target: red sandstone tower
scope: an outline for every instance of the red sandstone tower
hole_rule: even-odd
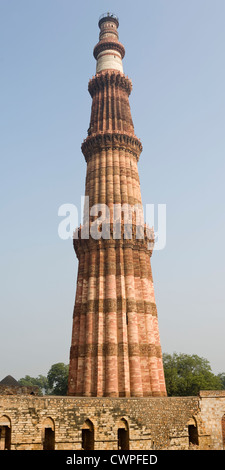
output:
[[[137,164],[142,148],[141,142],[135,135],[130,109],[129,98],[132,87],[131,81],[124,75],[122,62],[125,52],[123,45],[119,42],[117,29],[119,25],[118,18],[110,14],[105,14],[99,20],[100,35],[98,44],[94,47],[94,56],[97,62],[96,74],[89,82],[88,90],[92,98],[91,118],[87,137],[81,146],[87,165],[85,195],[89,197],[89,208],[84,208],[84,224],[75,232],[74,247],[79,261],[76,296],[74,309],[68,390],[68,395],[75,396],[143,397],[148,396],[165,396],[166,392],[156,308],[150,260],[152,252],[152,232],[143,224],[142,238],[137,236],[138,223],[133,214],[130,236],[126,236],[124,217],[120,219],[121,236],[118,237],[113,222],[115,218],[115,205],[132,208],[142,204]],[[109,211],[106,216],[109,230],[106,236],[97,239],[90,234],[90,226],[96,219],[96,213],[91,212],[91,208],[97,204],[106,205]],[[98,230],[100,236],[101,228],[100,224]]]

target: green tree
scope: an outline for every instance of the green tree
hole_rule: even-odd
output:
[[[216,376],[221,380],[222,384],[222,389],[225,389],[225,373],[221,373]]]
[[[23,378],[22,378],[18,381],[21,386],[38,386],[39,388],[40,394],[49,394],[50,391],[47,377],[40,375],[36,378],[27,375]]]
[[[47,375],[48,382],[49,386],[51,389],[51,393],[54,395],[66,395],[67,393],[68,380],[69,366],[64,364],[65,363],[57,363],[53,365],[52,365]]]
[[[221,378],[213,374],[211,368],[209,361],[196,355],[192,355],[173,353],[172,355],[165,353],[163,356],[163,360],[166,384],[168,396],[196,396],[200,390],[214,390],[223,389],[223,384]]]

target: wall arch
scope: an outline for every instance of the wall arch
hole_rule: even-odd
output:
[[[11,446],[11,421],[9,417],[5,415],[2,415],[0,418],[0,450],[10,450]]]
[[[87,418],[82,427],[82,449],[85,450],[94,450],[94,426],[93,422],[89,419],[88,420]]]
[[[117,432],[118,440],[118,450],[129,450],[129,427],[128,422],[125,418],[121,418],[118,423],[118,428]]]
[[[47,417],[43,422],[42,428],[43,444],[43,450],[55,450],[55,424],[54,420],[51,417]]]
[[[194,446],[198,446],[199,444],[198,427],[196,419],[193,416],[188,422],[187,424],[188,428],[189,446],[190,447]]]

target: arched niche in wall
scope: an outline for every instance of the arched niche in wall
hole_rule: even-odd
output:
[[[5,415],[4,415],[0,417],[0,450],[10,450],[11,446],[11,421],[9,417]]]
[[[55,450],[55,424],[53,419],[49,417],[48,417],[44,420],[43,425],[43,450]]]
[[[118,432],[118,449],[121,450],[129,450],[129,429],[128,422],[125,418],[121,418],[118,424],[118,429],[117,434]]]
[[[198,429],[197,422],[195,418],[191,418],[188,422],[187,424],[188,428],[189,443],[189,447],[194,446],[198,446],[199,444]]]
[[[87,419],[83,425],[82,428],[82,449],[85,450],[94,450],[94,426],[91,420]]]

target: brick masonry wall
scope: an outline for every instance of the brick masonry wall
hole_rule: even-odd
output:
[[[129,429],[129,444],[130,450],[141,450],[159,449],[180,450],[189,448],[189,440],[188,425],[197,426],[199,445],[195,448],[202,449],[223,449],[222,419],[225,414],[225,391],[212,391],[208,392],[201,392],[199,397],[164,397],[130,398],[67,397],[45,396],[41,397],[28,395],[21,396],[17,395],[0,395],[0,423],[6,421],[11,422],[11,449],[43,450],[44,431],[45,427],[49,427],[49,422],[53,422],[55,433],[55,449],[82,449],[82,429],[87,419],[92,422],[94,429],[94,449],[99,450],[118,450],[118,430],[121,426],[121,420],[125,419]]]
[[[11,449],[43,449],[43,443],[45,423],[51,418],[55,427],[55,449],[82,449],[82,427],[88,418],[94,425],[94,448],[102,450],[107,449],[118,450],[118,431],[122,419],[127,420],[129,431],[130,449],[137,450],[154,448],[159,449],[188,449],[188,433],[187,422],[198,410],[198,397],[178,398],[116,398],[40,397],[30,396],[1,396],[0,401],[0,421],[3,416],[8,417],[11,423]]]

